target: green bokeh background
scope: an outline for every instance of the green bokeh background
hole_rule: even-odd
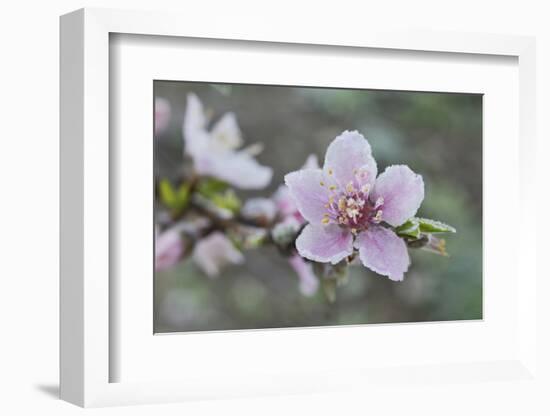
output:
[[[322,163],[327,145],[342,131],[356,129],[367,136],[381,172],[391,164],[407,164],[425,180],[426,197],[417,215],[443,221],[454,226],[458,233],[446,236],[449,257],[442,257],[424,251],[410,250],[412,265],[403,282],[393,282],[362,267],[351,267],[349,284],[338,289],[337,300],[333,305],[326,301],[321,290],[309,299],[298,292],[298,279],[284,258],[272,246],[246,252],[246,264],[226,268],[217,279],[208,278],[188,259],[168,271],[155,273],[155,293],[154,312],[155,332],[167,332],[334,325],[482,319],[482,96],[477,94],[436,93],[244,85],[231,85],[162,81],[154,81],[154,94],[170,101],[172,111],[170,125],[167,131],[155,140],[155,176],[175,178],[181,170],[183,159],[182,125],[187,93],[194,92],[214,115],[214,121],[227,111],[236,113],[246,144],[261,142],[265,147],[257,160],[275,169],[271,186],[261,191],[237,192],[243,199],[252,196],[270,196],[282,182],[286,173],[300,168],[309,154],[315,153]]]

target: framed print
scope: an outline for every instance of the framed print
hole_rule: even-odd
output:
[[[536,303],[532,302],[537,275],[527,242],[536,240],[528,226],[512,245],[506,237],[511,214],[517,227],[528,221],[533,153],[527,150],[534,139],[532,117],[534,105],[534,46],[531,38],[466,34],[389,33],[366,30],[361,38],[317,32],[281,31],[268,25],[236,33],[228,24],[206,29],[197,22],[182,27],[176,15],[87,9],[61,17],[61,188],[61,241],[61,396],[84,407],[226,397],[317,392],[388,385],[397,377],[404,388],[412,383],[532,380],[536,384],[534,355]]]
[[[482,319],[482,94],[437,93],[209,83],[154,80],[155,120],[154,162],[155,180],[155,224],[154,333],[165,333],[196,331]],[[199,96],[228,110],[204,125],[207,110]],[[435,214],[444,208],[448,224],[424,218],[422,212]],[[407,165],[387,162],[400,157],[426,173],[417,174]],[[446,152],[435,150],[440,142],[446,146],[448,160],[442,162]],[[370,140],[357,130],[347,130],[345,125],[363,128]],[[254,143],[245,143],[246,136],[264,139]],[[405,280],[405,274],[423,276]],[[446,236],[450,236],[450,249],[446,249]],[[319,206],[308,204],[319,197]],[[403,186],[396,190],[389,183]],[[334,243],[325,247],[325,239]]]

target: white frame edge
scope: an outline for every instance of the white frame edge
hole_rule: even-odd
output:
[[[381,31],[350,28],[348,32],[328,33],[321,27],[299,32],[301,37],[297,39],[295,31],[281,31],[276,22],[253,20],[248,24],[234,27],[229,19],[214,15],[208,16],[212,24],[204,28],[199,17],[192,19],[187,15],[183,26],[181,16],[171,13],[93,9],[81,9],[61,17],[60,44],[60,253],[60,397],[81,407],[173,401],[209,396],[182,383],[158,383],[153,390],[137,384],[109,383],[109,239],[108,226],[97,226],[109,223],[109,100],[109,33],[120,33],[341,46],[514,56],[519,59],[520,81],[520,161],[523,168],[520,180],[523,210],[535,203],[534,182],[536,147],[536,116],[535,39],[531,37],[422,31]],[[528,258],[521,257],[519,267],[528,283],[518,292],[518,306],[522,323],[530,322],[520,328],[521,363],[534,376],[536,368],[536,283],[537,279],[536,254],[534,249]],[[524,226],[519,245],[536,241],[534,228]],[[534,212],[522,212],[521,221],[533,221]]]

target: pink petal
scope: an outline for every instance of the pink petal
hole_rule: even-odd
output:
[[[169,229],[156,236],[155,247],[155,270],[160,271],[168,269],[177,264],[184,252],[184,246],[179,233],[173,229]]]
[[[397,281],[403,280],[404,274],[408,269],[410,262],[408,251],[404,240],[400,238],[392,231],[386,228],[379,226],[373,226],[373,227],[359,234],[356,239],[354,245],[359,251],[360,259],[364,266],[379,274],[387,276],[392,280]]]
[[[171,112],[171,107],[169,101],[164,98],[160,97],[155,97],[154,108],[155,113],[154,118],[154,123],[155,135],[161,135],[168,128],[170,120]]]
[[[374,202],[380,197],[384,200],[382,208],[383,213],[382,217],[384,221],[393,226],[398,226],[402,224],[407,220],[415,215],[424,198],[424,184],[422,176],[415,174],[407,165],[396,165],[388,167],[377,179],[370,199]]]
[[[290,191],[287,185],[280,185],[276,192],[274,193],[273,198],[277,208],[278,213],[283,217],[295,216],[297,215],[301,218],[301,222],[303,222],[303,217],[299,214],[294,198],[290,195]]]
[[[311,260],[319,262],[336,264],[351,254],[353,250],[353,236],[349,231],[333,224],[324,226],[322,225],[314,225],[308,224],[297,238],[296,243],[296,248],[301,256]]]
[[[285,177],[285,182],[289,189],[291,195],[299,211],[304,218],[311,223],[320,225],[324,215],[327,211],[326,205],[329,199],[329,193],[323,172],[319,169],[306,169],[289,173]]]
[[[300,255],[295,255],[289,258],[289,262],[292,267],[298,276],[299,282],[300,292],[305,296],[312,296],[317,290],[319,285],[319,281],[313,272],[313,268],[311,263],[305,261]]]
[[[232,242],[221,232],[215,232],[200,240],[196,245],[193,254],[193,259],[200,269],[210,277],[215,277],[219,275],[223,267],[229,264],[241,264],[245,261],[243,254],[235,248]]]
[[[307,158],[303,166],[302,165],[302,169],[319,169],[320,167],[319,165],[317,156],[314,154],[310,154]]]
[[[323,170],[326,172],[332,171],[336,180],[341,186],[345,186],[350,182],[354,182],[357,178],[357,172],[360,168],[364,173],[362,184],[368,183],[372,185],[375,180],[377,172],[377,165],[371,153],[371,148],[369,143],[361,134],[356,131],[346,131],[334,139],[327,149]]]

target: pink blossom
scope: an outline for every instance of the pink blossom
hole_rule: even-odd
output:
[[[215,277],[219,275],[223,267],[229,264],[242,264],[244,261],[244,256],[222,232],[213,232],[198,242],[195,247],[193,254],[193,259],[200,269],[210,277]]]
[[[302,224],[306,222],[304,218],[300,213],[294,199],[291,194],[287,185],[281,185],[273,195],[273,199],[279,215],[282,219],[272,230],[272,236],[277,241],[284,241],[286,244],[286,237],[291,236],[293,237]],[[313,271],[312,264],[306,261],[299,255],[295,254],[289,258],[289,263],[298,276],[300,292],[305,296],[312,296],[318,290],[319,282]],[[318,161],[316,156],[312,154],[308,156],[302,169],[319,169]]]
[[[311,296],[315,294],[319,286],[319,281],[313,272],[313,268],[312,263],[305,261],[300,255],[296,254],[289,258],[289,263],[296,273],[298,275],[300,292],[305,296]]]
[[[301,223],[305,223],[305,220],[299,211],[294,199],[291,195],[289,188],[285,185],[281,185],[277,190],[273,196],[273,197],[278,213],[285,219],[291,216]],[[318,169],[319,167],[318,161],[316,155],[310,154],[302,168],[303,169]]]
[[[422,177],[404,165],[390,166],[377,178],[377,167],[368,142],[360,133],[346,131],[332,141],[327,150],[323,169],[304,169],[285,175],[285,181],[300,213],[309,223],[296,240],[296,246],[300,255],[313,261],[336,264],[353,253],[354,248],[358,250],[360,259],[364,266],[393,280],[401,281],[410,264],[406,243],[385,225],[396,227],[415,215],[424,198],[424,185]]]
[[[159,234],[156,232],[155,251],[155,270],[160,271],[167,270],[177,264],[184,252],[184,245],[182,240],[178,231],[174,229],[169,229]]]
[[[169,125],[171,113],[171,107],[169,102],[165,98],[159,97],[155,97],[154,110],[155,111],[154,118],[154,124],[155,136],[161,135],[165,132]]]
[[[253,145],[249,148],[239,149],[243,143],[242,135],[234,113],[227,113],[209,129],[207,129],[208,119],[199,98],[194,94],[189,94],[187,98],[187,104],[183,126],[185,153],[192,157],[195,170],[202,175],[215,177],[241,189],[261,189],[268,185],[271,180],[273,172],[271,168],[259,164],[253,156],[260,150],[257,145]]]

